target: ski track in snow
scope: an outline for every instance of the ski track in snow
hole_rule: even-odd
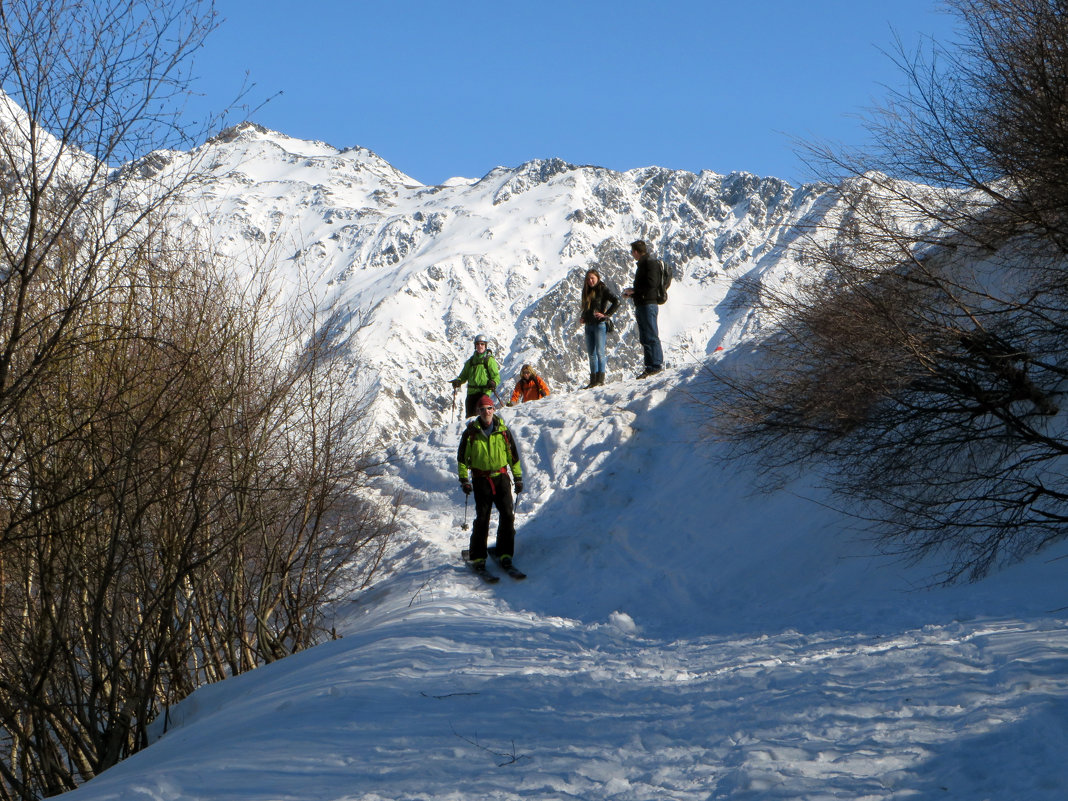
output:
[[[531,577],[486,587],[458,559],[468,537],[454,466],[459,421],[397,447],[377,487],[386,495],[403,492],[407,505],[394,573],[335,613],[339,639],[199,691],[170,712],[170,730],[150,747],[69,795],[76,801],[115,799],[454,801],[461,799],[589,799],[709,801],[713,799],[1064,799],[1068,783],[1068,640],[1058,562],[1042,556],[977,585],[917,591],[926,574],[868,558],[843,521],[803,486],[768,497],[750,495],[745,472],[713,469],[695,439],[700,409],[688,399],[699,375],[683,371],[642,382],[627,381],[502,411],[522,447],[526,489],[519,502],[517,562]]]

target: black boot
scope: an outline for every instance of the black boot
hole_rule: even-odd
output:
[[[604,385],[605,381],[605,376],[606,376],[605,372],[597,372],[596,375],[596,385],[600,386]]]
[[[588,384],[582,389],[588,389],[593,387],[597,385],[596,382],[596,373],[591,372]]]

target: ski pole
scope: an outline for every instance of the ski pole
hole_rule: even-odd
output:
[[[467,530],[468,526],[467,522],[468,508],[469,500],[470,496],[465,493],[465,512],[463,526],[463,530]]]

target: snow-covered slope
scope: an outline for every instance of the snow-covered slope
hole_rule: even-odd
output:
[[[1068,785],[1068,630],[1059,550],[975,585],[923,590],[927,572],[876,559],[816,489],[800,484],[770,498],[749,493],[755,479],[742,465],[717,463],[715,446],[699,441],[701,372],[686,367],[645,381],[625,380],[599,389],[565,393],[503,411],[522,447],[527,488],[520,499],[517,556],[530,578],[486,587],[459,563],[468,521],[452,465],[460,424],[451,421],[392,447],[392,464],[378,481],[379,492],[403,495],[407,508],[392,575],[336,612],[342,638],[198,692],[170,713],[169,730],[152,746],[69,795],[73,801],[118,800],[457,801],[461,799],[848,799],[1061,800]]]
[[[634,269],[628,243],[644,237],[673,269],[677,279],[668,304],[661,310],[661,331],[669,364],[689,364],[748,332],[753,322],[731,302],[731,291],[741,276],[758,275],[784,282],[802,271],[789,254],[801,222],[816,223],[835,211],[825,186],[794,188],[774,178],[674,171],[651,167],[622,173],[555,160],[533,161],[513,169],[500,167],[478,180],[458,179],[436,187],[421,185],[364,148],[339,150],[323,143],[296,140],[248,123],[224,132],[196,152],[168,158],[163,170],[180,170],[193,158],[206,167],[211,180],[187,197],[189,221],[241,264],[267,263],[276,276],[288,276],[291,291],[308,286],[334,342],[351,352],[353,391],[373,396],[372,429],[402,438],[446,421],[453,413],[450,379],[456,375],[477,332],[490,335],[509,387],[523,363],[532,363],[557,389],[576,389],[589,380],[581,330],[576,327],[579,291],[585,270],[595,266],[617,290],[630,284]],[[641,358],[629,303],[618,316],[618,331],[610,337],[609,381],[639,371]]]
[[[336,343],[351,354],[353,390],[371,390],[373,426],[390,452],[374,490],[404,503],[402,534],[380,583],[335,611],[332,623],[341,638],[195,693],[160,721],[158,742],[69,795],[76,801],[278,800],[647,799],[1062,799],[1068,783],[1068,619],[1061,577],[1068,544],[975,585],[923,590],[935,566],[911,568],[879,559],[815,486],[802,481],[773,496],[756,495],[746,466],[718,461],[715,446],[702,440],[702,359],[740,357],[732,347],[761,329],[731,295],[742,276],[788,284],[806,276],[789,251],[801,223],[814,224],[837,213],[823,187],[792,188],[776,179],[643,169],[619,173],[549,159],[433,187],[420,185],[365,149],[340,150],[245,124],[222,134],[195,153],[158,154],[133,167],[152,178],[201,158],[214,178],[186,197],[189,222],[244,265],[264,263],[288,293],[310,289]],[[552,397],[503,411],[522,447],[527,488],[520,501],[517,559],[531,577],[486,587],[459,564],[470,518],[452,464],[460,430],[448,385],[479,331],[492,335],[508,381],[531,361],[553,385]],[[594,265],[618,288],[630,283],[629,241],[648,239],[677,275],[660,323],[672,369],[645,382],[628,378],[640,358],[628,309],[610,343],[609,385],[584,392],[585,359],[574,323],[581,276]]]

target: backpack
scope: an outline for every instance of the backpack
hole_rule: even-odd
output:
[[[660,282],[657,288],[656,302],[660,305],[666,303],[668,296],[667,290],[671,285],[673,278],[672,269],[662,262],[658,261],[660,268]]]

